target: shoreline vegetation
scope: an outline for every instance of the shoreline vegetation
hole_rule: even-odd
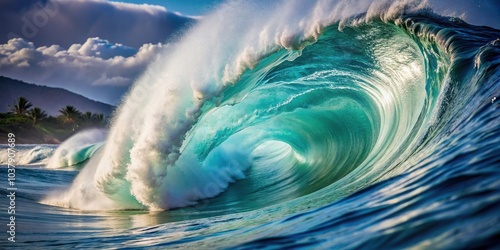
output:
[[[59,110],[59,115],[55,117],[47,115],[45,111],[38,107],[33,107],[33,104],[27,99],[21,96],[10,105],[8,105],[9,113],[0,113],[0,144],[6,144],[8,139],[8,134],[13,133],[16,137],[16,144],[59,144],[76,133],[83,130],[93,128],[107,128],[110,118],[101,113],[83,112],[70,105],[65,106]]]

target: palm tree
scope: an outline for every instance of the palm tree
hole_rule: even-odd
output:
[[[28,109],[32,107],[32,103],[26,99],[27,98],[21,96],[21,97],[18,98],[17,103],[14,99],[12,107],[9,104],[9,109],[11,113],[19,115],[25,115],[28,110]]]
[[[35,107],[27,112],[27,116],[31,119],[32,119],[34,124],[38,123],[41,120],[45,119],[47,116],[47,114],[41,108],[37,107]]]
[[[68,105],[60,110],[58,111],[62,114],[58,117],[63,121],[63,123],[69,124],[73,124],[73,131],[75,128],[75,126],[79,126],[76,124],[77,120],[81,117],[81,112],[78,110],[73,106]]]
[[[105,124],[104,123],[104,115],[101,113],[96,113],[98,114],[93,114],[92,117],[93,122],[94,120],[94,124],[101,125]]]
[[[84,113],[83,112],[82,117],[83,121],[86,126],[88,126],[92,125],[93,121],[92,116],[93,114],[90,112],[88,111]]]
[[[90,122],[92,120],[93,114],[90,112],[88,111],[84,113],[83,116],[83,117],[85,120]]]

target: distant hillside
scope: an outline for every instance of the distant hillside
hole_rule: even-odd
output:
[[[39,107],[49,115],[56,116],[61,114],[57,111],[68,105],[72,105],[82,112],[102,113],[106,116],[108,116],[112,113],[114,106],[89,99],[85,97],[61,88],[56,88],[31,84],[16,80],[1,76],[0,77],[0,113],[8,112],[8,105],[12,105],[13,101],[22,96],[26,97],[33,105],[33,107]]]

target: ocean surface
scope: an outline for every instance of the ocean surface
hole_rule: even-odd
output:
[[[9,144],[0,147],[1,202],[3,231],[7,231],[8,188],[15,187],[15,243],[7,240],[8,232],[0,240],[0,249],[138,248],[142,247],[203,249],[207,248],[230,249],[402,249],[500,249],[500,31],[486,26],[472,26],[459,19],[439,15],[417,3],[366,4],[364,0],[352,5],[327,1],[286,1],[269,4],[237,1],[223,5],[190,29],[153,62],[124,99],[116,113],[109,131],[89,130],[76,135],[60,145],[15,145],[16,155],[8,155]],[[8,187],[8,158],[15,161],[15,184]]]

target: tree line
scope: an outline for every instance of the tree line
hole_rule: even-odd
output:
[[[90,126],[104,126],[106,123],[105,117],[103,113],[82,112],[73,106],[68,105],[59,110],[60,115],[55,117],[64,124],[72,128],[73,131],[81,126],[87,127]],[[16,100],[14,100],[12,105],[8,105],[9,111],[10,114],[22,117],[26,117],[30,119],[33,124],[37,124],[41,121],[49,118],[45,111],[38,107],[33,107],[33,104],[26,98],[21,96]]]

